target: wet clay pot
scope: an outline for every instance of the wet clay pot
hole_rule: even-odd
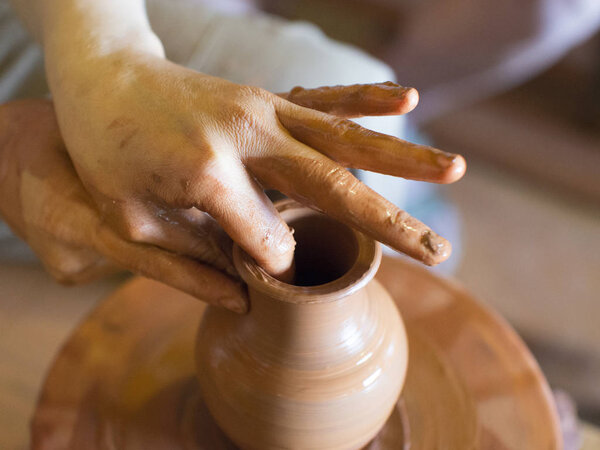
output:
[[[243,449],[359,449],[368,443],[382,427],[395,406],[405,379],[408,355],[406,333],[396,306],[384,288],[373,279],[381,259],[381,248],[373,240],[321,214],[289,201],[277,204],[281,215],[294,230],[297,243],[295,262],[296,272],[294,284],[287,284],[270,277],[240,248],[233,250],[237,270],[248,285],[251,304],[250,312],[243,317],[219,308],[208,307],[197,334],[196,351],[197,371],[203,398],[214,419],[231,440]]]

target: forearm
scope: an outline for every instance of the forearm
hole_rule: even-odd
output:
[[[43,47],[45,55],[49,81],[52,88],[58,78],[71,71],[86,71],[94,61],[122,51],[143,52],[160,56],[164,54],[160,41],[152,31],[147,19],[143,0],[10,0],[23,21]]]

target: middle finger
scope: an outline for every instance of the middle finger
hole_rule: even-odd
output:
[[[431,147],[415,144],[387,135],[369,130],[349,120],[339,118],[317,111],[295,105],[288,102],[277,109],[278,119],[293,137],[335,160],[343,166],[367,170],[409,179],[439,183],[450,183],[462,178],[467,164],[462,156],[445,152]]]

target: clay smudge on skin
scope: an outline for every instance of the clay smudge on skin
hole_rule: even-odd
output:
[[[121,140],[119,143],[119,149],[123,149],[128,143],[128,142],[138,134],[140,128],[136,128],[132,130],[123,138]]]
[[[118,146],[119,149],[123,149],[130,141],[133,138],[139,133],[139,127],[135,126],[135,120],[126,117],[122,117],[114,120],[106,127],[107,131],[117,131],[117,136],[121,135]],[[123,135],[118,130],[122,129],[127,133]],[[125,130],[129,128],[129,131]]]
[[[401,86],[392,82],[373,84],[359,84],[347,86],[328,86],[311,89],[307,89],[297,86],[288,93],[279,95],[296,104],[340,117],[353,118],[368,116],[393,115],[403,114],[413,109],[418,102],[418,93],[415,88]]]
[[[448,242],[437,234],[427,231],[421,237],[421,243],[435,255],[441,255],[447,252]]]
[[[286,195],[353,227],[389,246],[429,265],[438,264],[449,257],[451,250],[449,242],[437,235],[424,224],[398,208],[362,183],[351,174],[341,168],[332,171],[331,164],[320,159],[302,155],[277,156],[258,158],[248,161],[250,168],[257,177]]]
[[[316,118],[299,121],[281,115],[282,122],[293,137],[326,155],[344,166],[377,172],[410,179],[440,183],[446,183],[458,180],[465,171],[464,159],[458,155],[441,151],[435,148],[416,144],[366,129],[351,121],[341,120],[334,123],[325,124]]]

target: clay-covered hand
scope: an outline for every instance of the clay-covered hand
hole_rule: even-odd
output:
[[[101,216],[94,202],[85,190],[76,173],[64,146],[51,102],[42,100],[27,100],[0,106],[0,210],[0,214],[17,234],[29,243],[50,273],[60,281],[67,283],[80,283],[98,277],[119,267],[154,278],[214,304],[224,306],[237,312],[244,312],[247,308],[246,290],[239,281],[214,268],[183,255],[178,255],[151,245],[133,242],[119,235]],[[191,236],[200,234],[214,246],[213,259],[223,259],[222,266],[232,271],[226,255],[230,240],[213,219],[202,216],[192,229],[185,229]]]
[[[196,230],[198,222],[215,219],[232,239],[256,259],[269,273],[278,276],[290,269],[295,243],[292,234],[262,190],[272,188],[361,230],[380,241],[431,265],[446,259],[451,249],[445,240],[358,181],[345,167],[354,167],[412,179],[443,183],[458,180],[466,169],[463,158],[364,129],[345,118],[364,115],[399,114],[411,110],[419,100],[416,91],[388,83],[366,86],[335,87],[312,90],[294,89],[289,95],[279,96],[254,87],[240,85],[190,70],[153,55],[124,51],[87,61],[85,65],[51,66],[49,73],[60,127],[74,166],[105,220],[128,242],[149,244],[223,268],[224,260],[214,258],[214,243]]]

